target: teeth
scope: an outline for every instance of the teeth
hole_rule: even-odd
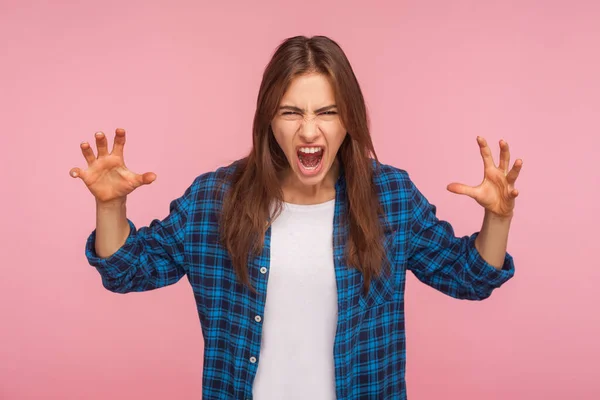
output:
[[[316,153],[322,151],[322,148],[318,147],[303,147],[299,149],[299,151],[304,153],[311,154]]]

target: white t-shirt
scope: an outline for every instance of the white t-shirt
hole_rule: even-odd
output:
[[[253,385],[253,398],[257,400],[305,399],[316,400],[331,400],[336,398],[333,349],[337,320],[337,288],[333,260],[333,222],[335,199],[323,203],[312,205],[283,204],[283,211],[271,226],[270,269],[263,322],[262,340],[257,372]]]

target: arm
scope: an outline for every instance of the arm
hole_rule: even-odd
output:
[[[500,161],[498,167],[494,163],[491,152],[484,138],[476,137],[484,164],[484,180],[477,188],[458,183],[448,184],[448,190],[454,193],[466,195],[476,200],[486,210],[481,231],[468,237],[456,238],[451,227],[447,222],[438,220],[435,216],[435,208],[422,195],[410,181],[409,185],[413,214],[410,266],[420,280],[454,297],[470,299],[483,299],[489,296],[494,288],[498,287],[514,275],[514,266],[512,258],[506,251],[509,230],[518,191],[513,187],[522,166],[522,160],[517,160],[512,169],[508,171],[510,156],[508,145],[504,140],[500,141]]]
[[[453,228],[448,222],[438,219],[436,215],[436,207],[430,203],[407,177],[409,192],[408,199],[411,211],[410,237],[408,249],[408,269],[412,271],[419,280],[443,293],[455,298],[473,300],[482,300],[490,296],[493,290],[501,286],[514,275],[514,264],[511,255],[507,253],[502,254],[501,268],[495,268],[482,257],[474,245],[480,233],[475,233],[469,236],[456,237]]]
[[[504,140],[500,140],[500,161],[498,166],[495,165],[489,146],[484,138],[476,137],[484,165],[484,178],[482,183],[476,187],[472,187],[459,183],[452,183],[446,188],[450,191],[457,194],[466,195],[476,200],[486,210],[480,234],[476,241],[476,248],[485,260],[497,268],[501,268],[507,246],[508,235],[514,211],[515,200],[519,193],[514,186],[523,164],[522,160],[518,159],[511,170],[508,170],[510,159],[509,145]]]
[[[95,266],[102,278],[103,286],[112,292],[121,293],[146,291],[174,284],[185,274],[185,232],[195,192],[194,185],[188,187],[183,195],[171,202],[169,214],[162,220],[154,219],[149,225],[137,229],[133,222],[126,217],[125,203],[108,206],[97,205],[97,227],[88,237],[85,248],[85,253],[90,265]]]
[[[499,217],[486,210],[481,230],[475,242],[475,245],[478,251],[485,260],[496,268],[502,268],[503,263],[507,248],[508,237],[512,216],[506,217]]]
[[[115,253],[124,243],[130,232],[130,227],[126,215],[126,201],[127,197],[110,202],[103,202],[96,199],[96,226],[95,249],[96,253],[99,257],[106,258]]]

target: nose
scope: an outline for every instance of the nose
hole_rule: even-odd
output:
[[[307,117],[302,121],[302,125],[300,129],[300,137],[307,142],[312,142],[315,138],[319,136],[320,130],[318,125],[316,116],[311,118]]]

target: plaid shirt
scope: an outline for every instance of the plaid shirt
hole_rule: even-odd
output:
[[[448,295],[458,299],[483,300],[514,275],[513,258],[507,253],[501,270],[494,268],[480,256],[473,244],[478,232],[468,236],[456,237],[450,224],[435,217],[436,207],[430,204],[413,183],[405,171],[385,164],[380,164],[375,170],[374,181],[384,210],[387,227],[384,244],[392,266],[392,274],[374,279],[367,295],[362,292],[362,274],[344,263],[344,246],[349,230],[344,218],[347,212],[346,184],[343,166],[335,185],[336,192],[333,234],[333,249],[338,301],[338,318],[333,350],[337,399],[406,399],[405,368],[406,359],[404,305],[405,272],[410,269],[419,280]],[[131,233],[122,247],[110,257],[100,258],[94,253],[95,229],[88,237],[85,250],[88,261],[100,273],[104,288],[117,293],[147,291],[173,284],[186,274],[193,290],[204,340],[203,399],[251,399],[253,382],[260,359],[261,336],[269,269],[271,229],[267,229],[262,254],[251,257],[248,266],[251,283],[258,291],[258,296],[237,281],[228,253],[218,240],[218,216],[227,184],[220,186],[233,171],[234,163],[197,176],[182,196],[170,202],[170,213],[162,220],[155,219],[149,225],[137,229],[130,219]]]

